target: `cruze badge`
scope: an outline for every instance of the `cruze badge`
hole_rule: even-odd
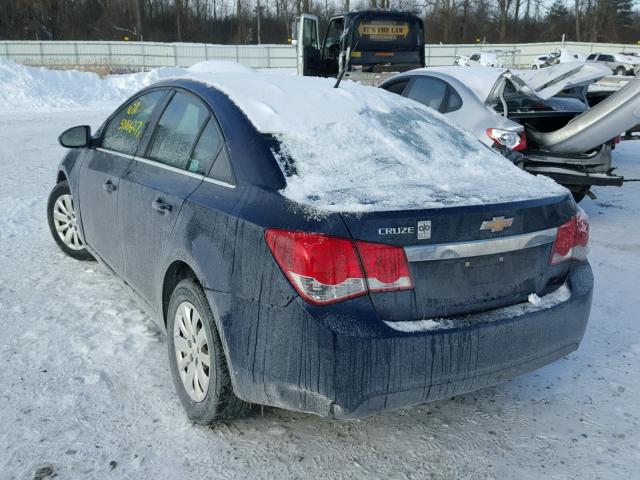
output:
[[[431,220],[427,221],[417,221],[417,227],[410,226],[408,227],[384,227],[378,229],[378,234],[382,236],[387,235],[417,234],[417,238],[420,240],[427,239],[431,239]]]
[[[503,216],[498,217],[493,217],[491,221],[486,220],[482,222],[480,230],[491,230],[491,232],[500,232],[506,228],[510,227],[513,223],[514,219],[512,218],[506,218]]]

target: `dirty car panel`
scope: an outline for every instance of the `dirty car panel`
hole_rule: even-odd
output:
[[[505,381],[558,359],[579,347],[590,312],[593,278],[586,256],[587,223],[568,193],[545,179],[523,177],[526,182],[556,191],[523,200],[519,190],[517,200],[432,208],[362,212],[326,211],[314,214],[282,195],[290,174],[276,159],[277,153],[246,115],[226,94],[199,81],[183,79],[162,81],[150,88],[172,95],[186,94],[204,105],[219,125],[222,145],[209,173],[161,164],[152,158],[142,158],[149,149],[141,147],[126,160],[154,171],[153,181],[145,184],[154,194],[121,196],[118,200],[149,212],[137,235],[128,236],[120,228],[118,242],[136,242],[140,252],[158,232],[157,222],[170,223],[160,244],[146,255],[125,255],[125,272],[135,271],[136,261],[145,261],[145,274],[129,282],[156,315],[159,325],[165,328],[168,302],[165,287],[176,262],[189,266],[206,295],[219,335],[235,395],[244,401],[344,419],[358,418],[384,411],[448,397]],[[188,187],[175,210],[156,211],[150,198]],[[79,199],[80,231],[106,220],[94,214],[97,202],[84,203]],[[61,173],[75,171],[86,156],[68,155],[61,165]],[[229,177],[212,174],[221,160],[228,162]],[[159,120],[153,114],[149,132]]]

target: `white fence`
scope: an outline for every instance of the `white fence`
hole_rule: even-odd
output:
[[[166,66],[176,66],[187,67],[204,60],[231,60],[256,68],[295,68],[296,57],[294,48],[290,45],[220,45],[175,43],[104,41],[0,41],[0,57],[5,57],[22,64],[62,68],[75,67],[107,67],[112,69],[141,70]],[[534,58],[562,48],[561,42],[550,43],[465,45],[445,44],[425,45],[427,66],[452,65],[456,56],[482,50],[503,50],[499,57],[506,66],[528,67]],[[563,46],[576,53],[636,51],[640,53],[640,46],[636,45],[565,42]]]

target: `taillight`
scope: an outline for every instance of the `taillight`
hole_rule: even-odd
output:
[[[359,241],[355,242],[348,239],[320,234],[272,229],[268,229],[265,234],[265,240],[279,266],[302,298],[313,304],[329,304],[366,294],[369,291],[389,291],[413,288],[406,257],[403,249],[399,247]]]
[[[579,208],[578,213],[573,217],[558,228],[557,236],[554,242],[551,255],[550,262],[553,265],[570,260],[586,261],[588,250],[587,246],[589,235],[589,227],[588,218],[583,209]]]
[[[521,133],[511,131],[492,128],[488,128],[486,131],[487,135],[497,144],[514,151],[520,151],[526,149],[527,145],[526,136],[524,132],[519,132]]]
[[[356,241],[355,245],[360,256],[366,277],[368,287],[370,291],[387,291],[409,289],[413,287],[411,279],[406,255],[403,248],[387,245],[360,241]]]

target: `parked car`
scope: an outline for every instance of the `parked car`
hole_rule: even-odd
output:
[[[497,149],[530,173],[547,175],[570,189],[578,202],[588,193],[593,185],[622,186],[623,178],[613,174],[611,152],[615,145],[616,137],[638,122],[629,108],[639,107],[638,98],[631,98],[624,111],[612,109],[607,110],[612,103],[597,105],[587,118],[586,85],[607,75],[608,70],[600,65],[573,63],[563,63],[538,72],[483,68],[460,69],[453,67],[441,67],[413,70],[399,75],[383,83],[380,87],[415,100],[438,111],[472,133],[483,143]],[[562,135],[580,135],[581,143],[566,148],[545,142],[545,138],[553,132]],[[603,111],[607,112],[595,124],[585,121]],[[612,118],[623,114],[622,124]]]
[[[495,67],[503,67],[499,60],[496,52],[488,51],[483,51],[481,52],[475,52],[470,55],[461,55],[457,56],[454,65],[461,66],[472,66]]]
[[[533,70],[547,67],[553,64],[558,63],[559,55],[554,53],[549,54],[535,57],[532,62],[531,67]]]
[[[640,69],[640,59],[626,54],[613,54],[593,53],[588,55],[586,59],[587,62],[596,62],[605,65],[611,69],[611,71],[617,75],[624,75],[635,76]]]
[[[423,106],[377,89],[351,83],[335,90],[332,80],[273,74],[220,74],[203,70],[196,76],[163,81],[140,91],[118,108],[92,136],[89,126],[72,127],[60,136],[60,144],[71,149],[62,161],[47,207],[52,236],[64,253],[81,260],[96,258],[127,284],[167,333],[169,362],[177,392],[190,419],[203,425],[234,417],[249,402],[346,419],[448,397],[501,382],[561,358],[577,348],[584,333],[590,309],[593,279],[586,257],[588,222],[566,190],[548,179],[526,174]]]
[[[545,55],[539,56],[532,61],[531,68],[533,70],[550,66],[560,63],[577,62],[584,61],[585,57],[579,54],[572,52],[565,48],[563,48]]]

